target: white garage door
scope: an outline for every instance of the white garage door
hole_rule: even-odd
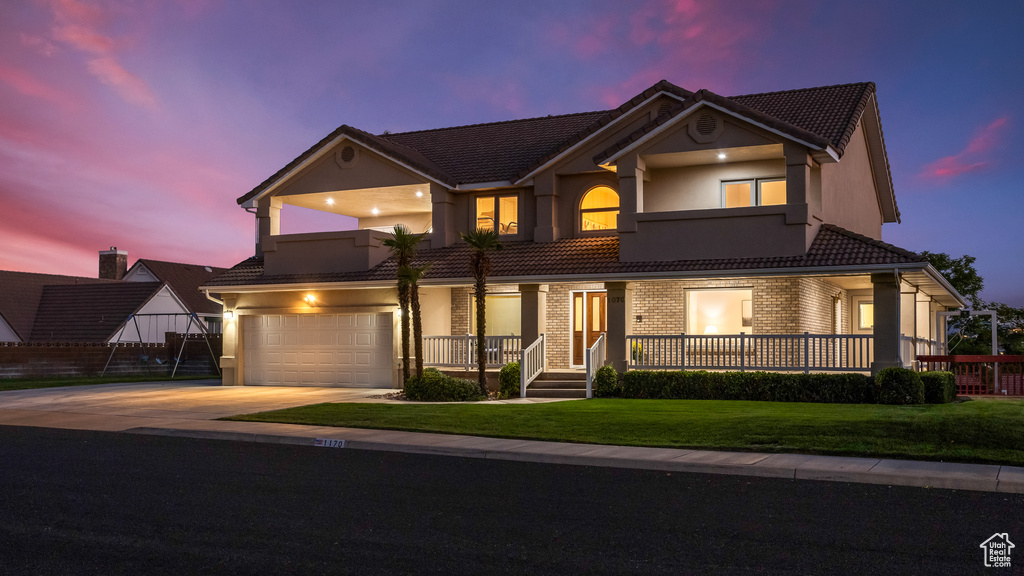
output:
[[[286,314],[255,316],[243,316],[244,379],[246,385],[392,387],[392,318],[390,314]]]

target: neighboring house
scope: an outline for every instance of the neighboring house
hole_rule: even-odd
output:
[[[127,271],[127,252],[112,249],[100,252],[100,278],[91,278],[7,271],[0,271],[0,342],[108,343],[123,342],[164,343],[167,332],[201,332],[195,324],[189,327],[189,314],[194,311],[206,318],[212,318],[211,327],[219,327],[219,309],[198,290],[198,285],[224,270],[190,265],[142,260]]]
[[[395,264],[380,241],[398,223],[427,234],[416,263],[434,263],[421,284],[427,364],[464,365],[473,318],[469,251],[458,234],[479,227],[498,230],[505,248],[494,254],[488,294],[488,334],[507,336],[488,345],[497,366],[541,337],[548,370],[580,368],[589,349],[603,341],[608,362],[621,371],[634,366],[764,367],[782,369],[869,369],[912,364],[915,351],[930,349],[945,331],[935,312],[964,305],[963,299],[921,256],[880,241],[883,224],[900,222],[872,82],[725,98],[703,89],[694,93],[662,80],[616,109],[376,136],[344,124],[237,201],[257,218],[256,254],[203,287],[222,296],[226,317],[222,363],[225,384],[345,385],[400,386]],[[298,234],[280,234],[290,205],[356,218],[358,229]]]
[[[224,268],[178,263],[147,259],[139,259],[122,275],[125,282],[166,282],[181,300],[187,310],[197,314],[198,319],[202,321],[210,333],[219,334],[222,330],[222,305],[206,297],[199,287],[225,272]]]

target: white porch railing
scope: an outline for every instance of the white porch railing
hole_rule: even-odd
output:
[[[627,336],[628,369],[701,369],[791,371],[870,371],[872,357],[872,335],[811,334],[806,333],[790,335],[710,335],[690,336],[685,334],[673,335]]]
[[[586,351],[585,359],[586,381],[586,398],[593,398],[593,382],[596,371],[604,365],[606,357],[605,334],[602,333],[592,347]]]
[[[544,371],[546,364],[546,352],[545,335],[542,333],[537,340],[521,351],[520,356],[521,382],[521,398],[525,398],[527,386],[539,376]]]
[[[928,356],[941,355],[945,354],[944,346],[939,341],[903,335],[900,336],[900,356],[905,366],[915,369],[919,368],[916,358],[919,356]]]
[[[461,367],[470,370],[476,367],[477,336],[470,334],[463,336],[423,336],[423,342],[424,366]],[[499,368],[510,362],[518,360],[521,347],[521,337],[509,335],[485,336],[486,367],[491,368]]]

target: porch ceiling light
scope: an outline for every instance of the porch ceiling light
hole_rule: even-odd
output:
[[[371,213],[375,216],[379,214],[379,209],[375,207],[371,209]]]
[[[421,197],[423,196],[423,192],[421,191],[416,191],[415,195],[417,196],[415,197]]]
[[[723,152],[719,153],[718,152],[717,158],[720,159],[724,159],[726,158],[726,154]]]
[[[329,206],[333,206],[335,202],[336,201],[332,198],[327,198],[326,202]]]

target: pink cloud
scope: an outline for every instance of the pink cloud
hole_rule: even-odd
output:
[[[919,175],[923,178],[948,180],[963,174],[984,170],[991,166],[992,162],[984,156],[999,145],[1004,127],[1009,124],[1010,116],[1003,116],[978,130],[973,137],[959,153],[941,158],[924,166]]]
[[[149,87],[142,79],[126,70],[113,58],[105,57],[92,60],[88,63],[88,69],[102,81],[113,87],[118,94],[125,100],[130,103],[149,108],[156,108],[156,99]]]
[[[46,83],[23,70],[8,66],[0,61],[0,81],[7,84],[23,95],[40,99],[48,102],[66,107],[72,107],[73,101],[61,90]]]
[[[80,50],[97,54],[106,54],[112,52],[115,47],[115,43],[113,39],[97,32],[85,26],[79,25],[67,25],[54,28],[54,35],[56,39],[69,44]]]
[[[56,54],[60,50],[55,45],[45,38],[39,36],[28,34],[22,32],[18,34],[22,45],[35,49],[44,56],[50,57]]]

